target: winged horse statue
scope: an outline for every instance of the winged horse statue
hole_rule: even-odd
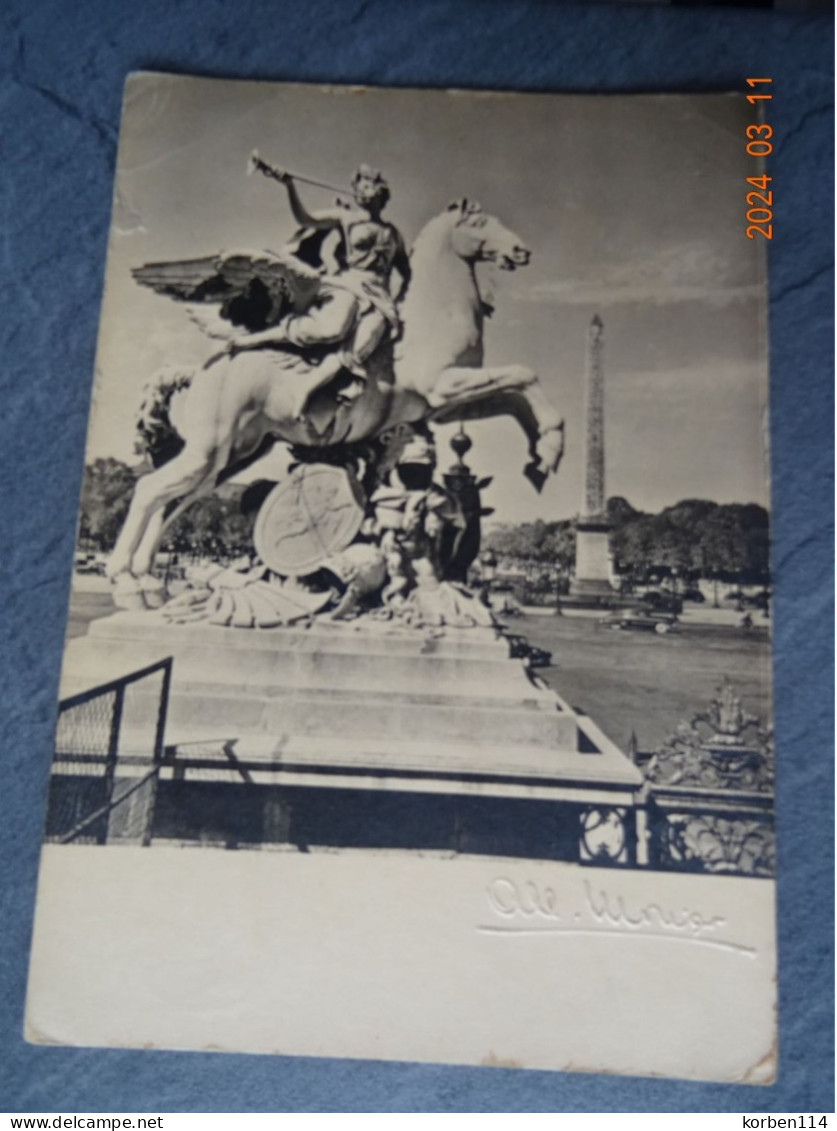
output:
[[[180,382],[168,405],[168,419],[177,436],[174,455],[137,480],[129,511],[107,567],[117,594],[139,596],[147,607],[159,606],[166,596],[150,571],[165,528],[197,498],[261,454],[272,437],[296,448],[322,449],[410,432],[409,425],[511,415],[527,436],[531,458],[524,471],[538,490],[562,460],[565,424],[532,370],[520,364],[485,366],[483,354],[483,324],[491,309],[481,295],[474,267],[484,261],[508,271],[527,265],[531,254],[518,237],[478,205],[462,199],[428,222],[415,241],[410,258],[412,281],[401,309],[405,332],[395,351],[388,340],[369,361],[367,380],[360,386],[347,374],[341,382],[353,395],[342,396],[340,376],[324,387],[315,386],[301,417],[299,385],[315,366],[290,349],[268,348],[218,354],[188,380]],[[222,256],[178,265],[153,265],[133,272],[140,281],[174,297],[226,302],[228,311],[245,291],[271,291],[264,278],[278,271],[279,257]],[[183,284],[183,266],[190,281]]]

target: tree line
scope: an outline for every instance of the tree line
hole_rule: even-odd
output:
[[[611,526],[611,545],[618,571],[639,577],[656,569],[694,576],[751,578],[756,582],[766,580],[769,570],[769,516],[766,509],[756,504],[723,504],[697,499],[684,500],[655,514],[638,511],[623,497],[617,496],[607,500],[607,516]],[[575,559],[575,523],[571,520],[548,522],[537,520],[529,523],[501,525],[488,532],[483,541],[484,547],[501,557],[553,565],[565,572],[571,569]]]
[[[202,556],[234,556],[251,551],[254,515],[242,513],[241,501],[245,488],[227,483],[217,491],[195,501],[172,525],[166,532],[162,546],[164,551]],[[137,477],[136,471],[115,458],[99,458],[84,467],[80,508],[79,539],[82,546],[104,552],[112,550],[125,519]]]
[[[732,576],[766,581],[769,569],[769,516],[765,508],[755,504],[719,504],[708,500],[692,499],[682,501],[655,514],[640,512],[621,496],[608,499],[607,516],[611,526],[611,545],[619,571],[639,577],[655,569],[676,570],[683,575],[714,577]],[[163,550],[200,555],[238,555],[252,549],[253,513],[242,512],[242,497],[247,489],[228,483],[218,491],[194,502],[166,533]],[[85,466],[80,511],[80,539],[85,546],[107,553],[112,549],[124,521],[137,476],[134,470],[114,458],[100,458]],[[482,546],[503,558],[557,567],[560,572],[569,573],[575,561],[575,525],[573,520],[498,525],[484,534]]]

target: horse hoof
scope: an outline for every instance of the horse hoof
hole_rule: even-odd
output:
[[[533,461],[526,465],[524,472],[525,475],[533,485],[539,494],[548,478],[548,473],[539,462]]]
[[[145,611],[147,607],[141,593],[134,594],[114,594],[113,599],[115,606],[119,609],[127,611]]]
[[[146,609],[144,598],[136,579],[129,574],[123,573],[115,576],[112,580],[112,600],[117,608],[129,611],[141,611]]]
[[[144,602],[144,606],[149,609],[157,609],[166,604],[168,596],[164,584],[156,578],[150,575],[142,575],[137,580]]]
[[[166,594],[162,583],[153,577],[139,578],[128,572],[123,571],[112,578],[112,599],[117,608],[129,611],[141,611],[161,607],[166,602]]]
[[[564,453],[564,426],[562,421],[558,426],[549,429],[542,433],[536,445],[536,453],[537,461],[547,474],[557,472]]]

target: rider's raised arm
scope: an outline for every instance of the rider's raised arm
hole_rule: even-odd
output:
[[[298,224],[307,227],[330,229],[340,227],[342,216],[341,210],[337,208],[310,212],[306,209],[301,200],[293,179],[288,175],[283,180],[288,194],[291,210]]]

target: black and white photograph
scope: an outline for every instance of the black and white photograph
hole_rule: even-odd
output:
[[[770,197],[760,112],[743,94],[550,95],[291,85],[135,73],[126,86],[30,970],[26,1036],[41,1043],[224,1050],[594,1071],[767,1084],[775,1078],[774,799],[765,242],[760,203]],[[542,1026],[544,1010],[567,1019],[558,1030]],[[642,1019],[629,1029],[611,1023],[624,1013]]]

